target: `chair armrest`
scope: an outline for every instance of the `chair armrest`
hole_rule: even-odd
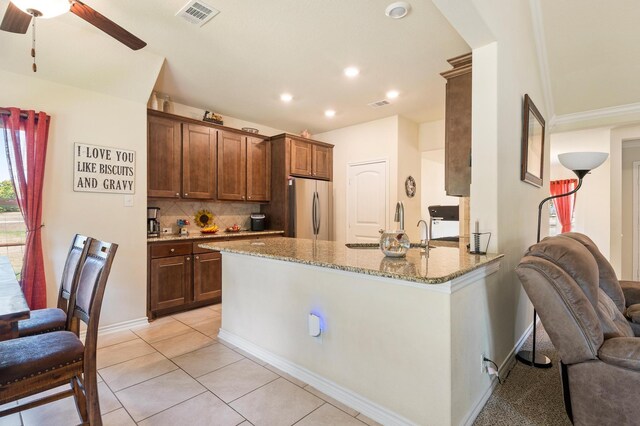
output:
[[[640,303],[640,281],[629,281],[621,280],[619,282],[623,292],[626,302],[626,306],[628,307],[632,305]]]
[[[605,363],[633,370],[640,371],[640,338],[636,337],[618,337],[605,340],[598,352],[598,357]]]

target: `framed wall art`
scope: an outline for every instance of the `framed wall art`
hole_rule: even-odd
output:
[[[544,119],[527,93],[524,99],[523,114],[522,147],[521,166],[521,180],[538,187],[542,187],[543,179],[544,155],[545,123]]]

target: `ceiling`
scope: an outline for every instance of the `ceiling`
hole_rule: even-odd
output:
[[[222,12],[201,28],[175,16],[186,0],[86,0],[88,4],[147,42],[149,46],[134,53],[71,14],[38,22],[38,77],[109,92],[119,96],[139,98],[138,88],[120,81],[146,71],[155,78],[157,58],[166,58],[155,89],[167,94],[177,102],[295,132],[305,129],[316,133],[397,114],[403,115],[417,122],[437,120],[444,117],[444,79],[438,74],[450,68],[445,59],[465,53],[471,50],[430,1],[413,1],[411,14],[400,20],[388,19],[383,12],[391,0],[276,0],[253,2],[226,0],[205,0]],[[12,60],[0,66],[13,72],[30,73],[30,35],[18,35],[0,32],[0,47]],[[390,105],[375,110],[366,104],[384,99],[387,90],[398,90],[401,95]],[[352,65],[360,67],[360,75],[353,80],[344,76],[343,69]],[[285,91],[295,96],[288,105],[278,98]],[[337,115],[330,119],[324,116],[325,109],[334,109]],[[0,0],[0,9],[6,9],[7,0]]]
[[[546,46],[549,77],[554,106],[555,114],[561,115],[631,104],[640,102],[640,7],[637,0],[617,0],[613,1],[591,0],[537,0],[540,6],[542,14],[544,41]]]

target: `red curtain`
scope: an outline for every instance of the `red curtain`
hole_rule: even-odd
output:
[[[556,211],[558,220],[562,227],[561,233],[570,232],[571,230],[571,220],[575,204],[575,200],[576,194],[572,194],[572,195],[556,198],[553,201]],[[577,179],[568,179],[564,180],[550,181],[550,192],[552,196],[558,195],[572,191],[577,185]]]
[[[43,112],[23,111],[17,108],[6,108],[10,114],[1,114],[5,136],[7,160],[12,178],[18,204],[24,219],[27,229],[26,242],[24,252],[24,260],[21,275],[21,286],[30,309],[41,309],[46,307],[46,285],[41,237],[42,219],[42,192],[50,117]]]

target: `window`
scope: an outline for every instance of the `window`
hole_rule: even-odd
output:
[[[18,206],[9,170],[5,153],[5,135],[3,131],[0,131],[0,254],[8,257],[16,273],[18,280],[22,269],[25,242],[26,240],[26,228],[23,217]]]

